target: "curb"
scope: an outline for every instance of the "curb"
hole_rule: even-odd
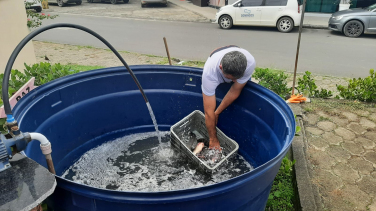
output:
[[[174,5],[190,11],[197,15],[198,15],[205,18],[207,20],[203,22],[213,23],[210,21],[213,19],[209,19],[201,14],[195,11],[185,7],[179,5],[173,2],[169,1],[168,2]]]
[[[300,106],[293,104],[289,104],[291,108],[296,116],[296,124],[301,127],[301,131],[299,132],[299,136],[295,136],[292,145],[292,151],[293,157],[296,161],[295,166],[294,164],[295,175],[300,202],[301,210],[304,211],[314,211],[321,210],[321,199],[319,193],[318,188],[312,184],[310,174],[309,167],[308,167],[306,154],[305,152],[307,148],[307,141],[304,128],[302,114],[302,110]]]
[[[42,9],[42,12],[54,12],[54,9]]]
[[[303,28],[319,29],[328,29],[328,26],[318,25],[303,24]]]

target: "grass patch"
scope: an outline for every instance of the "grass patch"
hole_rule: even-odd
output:
[[[169,64],[169,61],[167,57],[164,57],[162,60],[157,62],[156,64],[161,65]]]
[[[319,121],[325,121],[330,119],[325,117],[321,116],[319,117]]]
[[[185,61],[181,64],[184,66],[188,66],[195,67],[203,68],[205,64],[205,62],[201,61]]]
[[[296,160],[291,161],[285,156],[282,161],[281,166],[277,174],[272,186],[267,203],[265,210],[269,211],[291,211],[295,210],[294,203],[296,199],[293,182],[293,166]]]
[[[96,47],[90,46],[85,46],[77,45],[75,46],[79,49],[77,50],[86,49],[93,49]]]
[[[61,66],[67,67],[72,70],[81,71],[79,72],[86,71],[97,69],[106,68],[103,66],[93,66],[81,65],[73,64],[69,64],[67,65],[63,65]]]
[[[95,49],[99,49],[107,51],[112,53],[112,50],[108,49],[97,48]],[[120,53],[124,53],[128,54],[132,52],[126,51],[117,51]],[[134,52],[134,54],[135,54],[135,53]]]
[[[145,56],[153,58],[163,58],[160,56],[152,55],[148,54],[144,54]]]

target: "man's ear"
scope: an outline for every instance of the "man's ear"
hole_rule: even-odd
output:
[[[223,70],[222,65],[221,63],[219,66],[219,67],[222,71]]]

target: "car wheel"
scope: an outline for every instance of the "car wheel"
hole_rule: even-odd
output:
[[[225,15],[221,16],[219,20],[219,24],[222,29],[230,29],[232,27],[233,23],[232,18],[228,15]]]
[[[363,25],[360,21],[354,20],[353,20],[346,23],[343,29],[343,33],[348,37],[358,37],[363,33],[363,29],[364,29]]]
[[[124,3],[129,3],[129,0],[123,0]]]
[[[81,0],[79,1],[74,2],[78,5],[81,5],[82,3],[82,1]]]
[[[41,12],[42,11],[42,7],[39,7],[35,9],[36,11],[37,12]]]
[[[111,4],[116,4],[117,2],[117,0],[110,0]]]
[[[294,27],[294,23],[292,19],[288,17],[283,17],[279,19],[277,23],[277,27],[280,32],[286,33],[290,32],[293,28]]]
[[[59,7],[63,7],[64,5],[64,4],[63,0],[57,0],[57,3]]]

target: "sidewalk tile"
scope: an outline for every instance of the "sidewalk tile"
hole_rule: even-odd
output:
[[[353,169],[349,166],[343,163],[339,163],[333,167],[333,172],[342,179],[342,181],[347,183],[354,184],[360,178],[358,173],[357,171]]]
[[[342,137],[343,139],[348,140],[353,140],[355,138],[355,134],[352,132],[342,127],[340,127],[335,130],[336,134]]]
[[[370,175],[373,170],[374,169],[372,164],[369,162],[360,157],[356,156],[352,156],[348,161],[349,165],[355,170],[356,170],[362,175]]]
[[[373,122],[363,117],[360,119],[360,123],[363,127],[368,128],[375,128],[376,126],[376,124]]]
[[[328,141],[330,145],[331,144],[334,145],[338,145],[343,142],[343,138],[337,135],[332,132],[327,132],[322,135],[324,139]]]
[[[363,191],[369,194],[376,195],[376,179],[370,176],[363,176],[361,180],[357,182],[358,187]]]

